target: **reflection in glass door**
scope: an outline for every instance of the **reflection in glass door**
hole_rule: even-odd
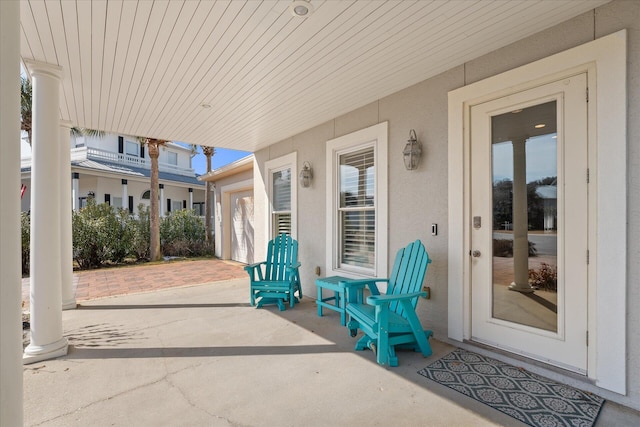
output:
[[[493,218],[493,272],[492,317],[498,319],[555,332],[558,328],[557,310],[558,244],[557,198],[558,178],[557,153],[557,101],[553,101],[493,116],[491,126],[492,150]]]

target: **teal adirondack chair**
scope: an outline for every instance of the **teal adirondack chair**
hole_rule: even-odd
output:
[[[277,304],[280,311],[285,311],[285,301],[289,301],[290,307],[294,307],[295,303],[302,297],[302,293],[298,270],[301,264],[297,261],[298,251],[298,242],[286,234],[281,234],[268,243],[267,257],[266,261],[249,265],[244,267],[250,278],[250,303],[252,307],[257,304],[258,308],[266,304]],[[297,291],[298,297],[294,296]]]
[[[423,329],[415,311],[418,297],[428,295],[420,290],[429,264],[431,260],[422,243],[418,240],[398,251],[390,279],[368,279],[343,282],[350,294],[355,295],[357,289],[367,286],[372,294],[366,298],[366,302],[349,303],[345,309],[351,320],[347,324],[352,336],[356,336],[358,328],[366,334],[356,343],[355,349],[359,351],[369,348],[376,352],[377,363],[381,365],[398,366],[398,359],[395,351],[397,347],[421,351],[426,358],[433,353],[428,340],[433,332]],[[376,283],[387,283],[387,294],[381,296]]]

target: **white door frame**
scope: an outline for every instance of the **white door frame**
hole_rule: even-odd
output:
[[[470,210],[469,193],[464,191],[469,187],[470,149],[469,113],[471,106],[563,78],[579,72],[587,72],[590,89],[588,111],[589,121],[590,214],[595,220],[589,232],[590,249],[589,282],[594,284],[589,289],[588,300],[589,324],[588,375],[599,387],[626,395],[626,304],[627,204],[626,69],[626,29],[588,43],[458,89],[449,93],[448,208],[449,222],[448,277],[448,337],[460,341],[470,338],[471,329],[470,284]]]
[[[225,260],[231,259],[231,224],[233,220],[233,214],[231,211],[230,197],[231,193],[248,190],[253,190],[253,179],[249,179],[221,187],[221,215],[222,247],[221,258]]]

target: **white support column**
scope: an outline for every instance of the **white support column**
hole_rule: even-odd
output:
[[[189,188],[188,190],[189,194],[189,201],[188,208],[189,210],[193,210],[193,188]]]
[[[72,233],[72,212],[73,206],[71,186],[69,180],[71,173],[70,144],[70,134],[72,125],[70,121],[60,121],[60,141],[59,145],[60,165],[60,188],[61,190],[60,199],[61,204],[60,215],[61,272],[62,310],[75,309],[77,306],[73,284],[73,256]]]
[[[164,218],[166,210],[164,195],[164,184],[159,184],[159,194],[160,192],[159,201],[159,216]]]
[[[526,172],[527,168],[526,153],[526,139],[523,138],[519,139],[513,138],[513,167],[514,171],[513,186],[513,252],[514,274],[514,281],[509,287],[510,290],[526,293],[531,293],[535,290],[528,284],[528,225]]]
[[[127,179],[123,179],[121,180],[122,188],[122,204],[121,208],[124,209],[128,210],[128,183]]]
[[[73,210],[77,212],[80,208],[79,193],[79,173],[75,172],[73,173],[72,174],[72,200],[73,198],[72,204]]]
[[[25,63],[32,77],[32,124],[32,165],[31,180],[32,184],[31,209],[30,281],[31,341],[24,351],[23,360],[25,364],[38,362],[67,354],[68,343],[62,334],[62,306],[61,267],[62,259],[60,251],[61,197],[59,149],[60,141],[59,94],[62,69],[54,65],[36,62]]]
[[[0,1],[0,153],[0,233],[0,330],[0,426],[23,426],[23,373],[21,357],[22,341],[21,311],[20,232],[20,145],[20,50],[20,5],[18,0]]]

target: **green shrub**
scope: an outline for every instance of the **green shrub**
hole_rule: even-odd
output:
[[[139,261],[148,259],[150,254],[150,208],[142,204],[138,205],[138,215],[134,216],[124,209],[116,209],[106,204],[97,204],[91,198],[85,208],[73,213],[73,252],[75,261],[81,269],[96,268],[108,263],[121,263],[128,258],[134,258]],[[212,247],[205,239],[205,227],[201,219],[192,211],[180,210],[165,218],[161,218],[160,226],[162,249],[167,256],[204,256],[213,254]]]
[[[81,269],[98,267],[107,262],[120,263],[128,256],[131,247],[132,235],[127,226],[129,215],[125,209],[118,212],[107,204],[96,204],[93,199],[88,199],[88,205],[72,215],[73,233],[73,256]]]
[[[545,263],[541,263],[540,269],[528,269],[529,283],[532,287],[539,289],[553,292],[557,292],[557,266],[552,265]]]
[[[212,254],[212,249],[210,244],[205,241],[206,233],[205,226],[201,218],[195,214],[193,210],[184,210],[174,212],[170,215],[162,219],[160,226],[161,249],[163,254],[167,256],[204,256]]]
[[[27,212],[21,212],[21,230],[22,262],[22,274],[27,276],[30,272],[30,214]]]
[[[129,229],[131,233],[131,238],[130,255],[139,261],[149,259],[150,253],[150,208],[142,203],[138,205],[138,213],[137,217],[130,216],[129,220],[127,223]]]

